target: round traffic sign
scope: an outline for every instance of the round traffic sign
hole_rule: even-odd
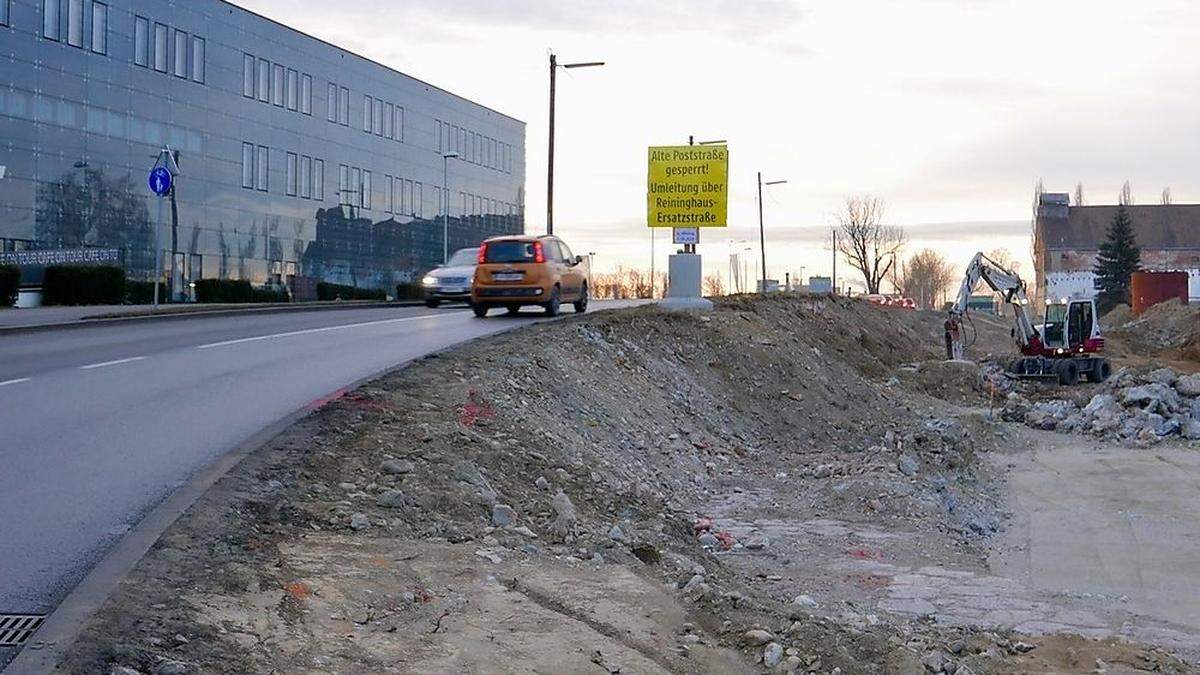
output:
[[[172,187],[173,177],[170,171],[166,168],[161,166],[153,169],[149,174],[148,183],[151,190],[158,196],[163,196],[169,193]]]

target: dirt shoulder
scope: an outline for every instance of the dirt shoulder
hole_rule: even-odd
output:
[[[343,672],[695,672],[946,673],[1091,672],[1099,663],[1122,664],[1110,672],[1186,672],[1186,666],[1160,650],[1107,637],[1019,631],[1015,616],[988,615],[987,599],[1006,582],[990,575],[987,556],[1010,523],[1003,467],[990,458],[1019,440],[986,409],[992,393],[977,373],[941,361],[940,323],[928,315],[838,299],[782,298],[725,300],[709,315],[665,315],[650,306],[535,325],[424,360],[328,404],[239,465],[170,529],[92,621],[60,670],[64,672]],[[960,621],[944,621],[938,597],[957,597]]]

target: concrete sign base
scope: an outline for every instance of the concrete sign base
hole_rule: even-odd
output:
[[[711,311],[714,305],[711,301],[702,297],[702,263],[700,255],[687,253],[670,255],[669,262],[669,285],[666,297],[658,303],[661,308],[670,311]]]

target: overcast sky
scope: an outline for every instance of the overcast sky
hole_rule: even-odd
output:
[[[1068,192],[1081,180],[1089,203],[1114,202],[1122,181],[1131,180],[1137,202],[1154,203],[1167,185],[1178,203],[1200,199],[1194,180],[1200,149],[1200,47],[1200,5],[1190,0],[449,0],[359,0],[348,4],[312,0],[237,0],[249,8],[527,121],[527,223],[530,232],[544,229],[548,49],[565,61],[605,60],[608,66],[565,73],[559,77],[555,229],[579,252],[596,251],[596,268],[649,265],[649,238],[645,224],[646,147],[704,139],[728,139],[731,157],[730,229],[702,234],[708,271],[726,270],[730,249],[758,248],[755,172],[790,181],[764,198],[770,275],[828,273],[830,255],[821,244],[833,215],[850,193],[871,193],[887,200],[889,222],[909,228],[911,250],[932,245],[963,265],[975,249],[1003,246],[1026,258],[1033,183],[1041,176],[1049,190]],[[669,234],[659,234],[658,265],[665,265]]]

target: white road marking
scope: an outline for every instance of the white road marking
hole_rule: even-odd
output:
[[[0,387],[27,382],[33,378],[19,378],[5,381],[0,381]]]
[[[365,322],[286,332],[282,333],[238,339],[224,341],[197,346],[196,349],[205,349],[293,336],[310,334],[362,327],[440,318],[449,315],[445,314],[431,315]]]
[[[81,366],[80,369],[87,370],[100,368],[123,364],[143,360],[147,358],[146,356],[138,356],[129,358],[116,360]]]

